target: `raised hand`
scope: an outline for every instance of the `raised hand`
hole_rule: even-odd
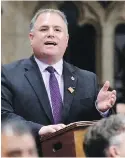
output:
[[[111,91],[108,91],[108,90],[110,86],[109,80],[108,82],[107,80],[101,89],[97,97],[97,107],[99,111],[104,112],[111,108],[113,108],[111,107],[115,104],[116,98],[116,91],[115,90]]]

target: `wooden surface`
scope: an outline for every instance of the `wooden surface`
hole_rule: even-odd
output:
[[[74,136],[73,132],[72,131],[68,131],[68,132],[58,135],[55,136],[51,139],[47,139],[46,141],[42,142],[42,147],[43,157],[76,157],[75,147]],[[61,144],[61,148],[60,149],[58,148],[59,149],[56,148],[58,150],[55,150],[55,148],[56,144],[58,147],[59,142]]]
[[[74,130],[74,135],[75,145],[76,157],[85,157],[85,155],[83,147],[84,136],[87,130],[87,128],[83,130],[84,129],[82,129],[75,131]]]
[[[41,139],[41,143],[42,149],[43,157],[85,157],[85,152],[84,154],[83,147],[84,135],[86,132],[87,131],[87,127],[97,122],[97,121],[92,122],[90,121],[79,121],[81,122],[76,122],[69,125],[67,127],[56,132],[44,137]]]
[[[52,133],[48,135],[41,138],[41,142],[45,141],[54,137],[57,135],[59,135],[69,131],[74,130],[81,128],[85,128],[92,125],[93,124],[97,122],[97,120],[93,121],[81,121],[72,123],[68,125],[64,128],[54,133]]]

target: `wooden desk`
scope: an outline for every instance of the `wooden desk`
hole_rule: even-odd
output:
[[[68,125],[67,127],[49,135],[42,138],[41,141],[41,145],[43,156],[44,157],[85,157],[85,154],[83,149],[83,145],[82,145],[84,140],[84,136],[87,130],[87,127],[91,125],[92,125],[98,121],[79,121],[81,122],[76,122]]]

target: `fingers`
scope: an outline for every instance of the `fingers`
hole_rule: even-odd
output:
[[[113,94],[113,96],[112,94],[110,98],[115,100],[116,99],[116,95]]]
[[[107,91],[110,86],[110,82],[108,81],[107,80],[101,89],[101,91]]]
[[[56,130],[57,131],[67,126],[63,124],[58,124],[56,125],[50,125],[51,127],[52,128]]]
[[[112,93],[113,94],[116,96],[116,90],[113,90]]]
[[[111,98],[110,104],[113,106],[115,104],[116,100],[116,98]]]
[[[116,91],[114,89],[111,93],[111,105],[114,105],[116,100]]]
[[[61,128],[65,128],[67,126],[63,124],[58,124]]]
[[[56,132],[56,130],[48,126],[44,126],[39,130],[39,134],[40,136],[47,135],[47,134]]]
[[[47,135],[51,133],[53,133],[61,129],[66,127],[66,125],[62,124],[58,124],[56,125],[52,125],[44,126],[39,130],[39,134],[40,136]]]

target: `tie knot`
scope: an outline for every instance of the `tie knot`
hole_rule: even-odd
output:
[[[51,66],[49,66],[45,69],[50,73],[54,73],[55,71],[55,69]]]

